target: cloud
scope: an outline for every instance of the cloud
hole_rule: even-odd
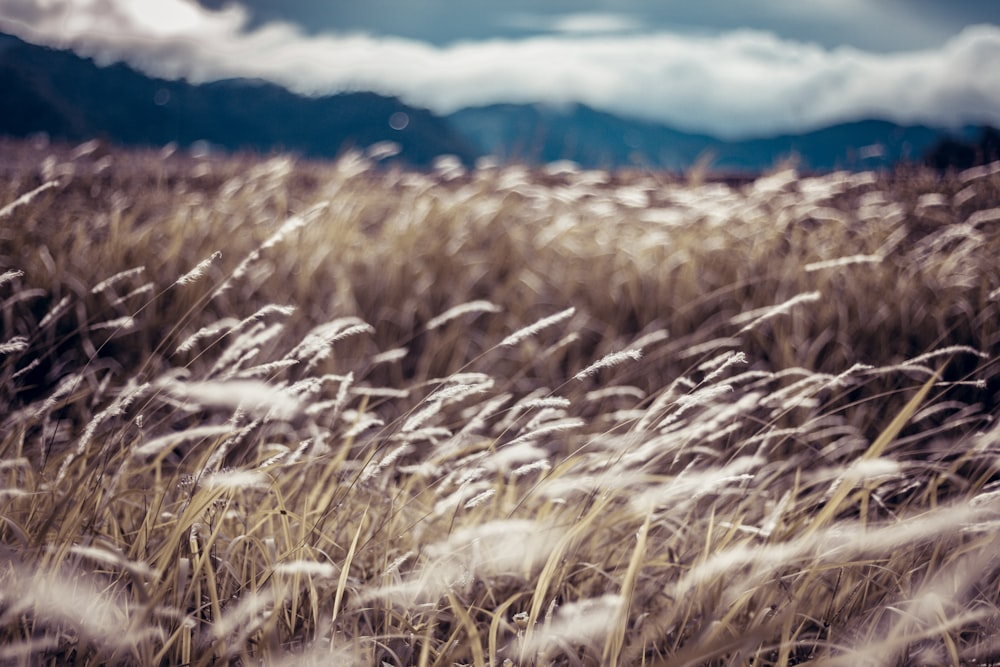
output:
[[[361,88],[399,96],[408,102],[446,113],[465,106],[504,102],[581,102],[606,110],[730,137],[747,136],[805,129],[843,120],[877,116],[901,122],[954,126],[970,122],[1000,123],[1000,27],[983,25],[968,28],[938,48],[896,53],[875,53],[847,47],[831,48],[783,39],[763,31],[736,30],[714,35],[684,35],[667,32],[618,34],[592,33],[581,28],[627,26],[626,18],[609,15],[567,16],[552,23],[569,31],[517,40],[500,39],[435,46],[419,41],[362,34],[307,34],[291,23],[272,23],[250,30],[246,11],[235,4],[216,12],[186,0],[9,0],[0,11],[0,28],[34,42],[66,46],[104,62],[123,60],[153,75],[202,81],[239,76],[266,78],[309,95]]]
[[[503,24],[510,27],[534,31],[573,34],[605,34],[637,31],[642,29],[642,23],[635,18],[625,14],[598,12],[581,12],[551,16],[543,16],[534,14],[516,13],[502,19]]]

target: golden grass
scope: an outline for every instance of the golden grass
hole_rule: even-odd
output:
[[[1000,171],[984,169],[944,177],[921,171],[805,177],[784,170],[741,186],[640,173],[535,172],[519,167],[428,174],[378,168],[359,153],[325,165],[287,158],[213,157],[3,143],[7,167],[0,194],[0,664],[698,665],[979,664],[998,662],[1000,442],[996,425],[1000,274]]]

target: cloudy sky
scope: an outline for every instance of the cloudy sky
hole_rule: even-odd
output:
[[[703,0],[697,3],[669,0],[201,0],[4,0],[0,12],[0,29],[36,43],[72,48],[103,63],[123,60],[153,75],[202,81],[239,76],[266,78],[310,95],[361,88],[394,95],[445,114],[461,107],[499,102],[583,102],[605,110],[730,137],[796,131],[860,117],[883,117],[900,122],[955,126],[965,123],[1000,123],[1000,3],[995,0]]]

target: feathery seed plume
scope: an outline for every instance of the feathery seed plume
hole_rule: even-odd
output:
[[[736,316],[731,320],[736,325],[751,320],[736,333],[741,334],[750,331],[765,322],[787,313],[794,307],[803,303],[812,303],[820,300],[821,295],[818,291],[814,291],[797,295],[777,305]]]
[[[29,344],[28,339],[23,336],[17,336],[10,339],[4,343],[0,343],[0,354],[9,354],[22,351],[28,348]]]
[[[56,306],[49,310],[40,322],[39,321],[38,328],[40,329],[44,328],[51,323],[57,320],[68,310],[70,303],[70,296],[68,295],[62,298]]]
[[[122,305],[131,298],[142,295],[152,293],[155,287],[154,283],[146,283],[131,291],[114,299],[109,302],[110,306],[114,307]]]
[[[408,348],[402,347],[388,350],[372,357],[372,364],[387,363],[397,361],[405,357],[408,353]]]
[[[596,374],[599,370],[617,365],[629,360],[639,360],[642,356],[642,349],[629,349],[608,354],[579,372],[574,377],[575,380],[581,380],[591,375]]]
[[[276,574],[297,575],[301,575],[329,579],[335,578],[339,574],[339,570],[334,564],[308,560],[300,559],[277,564],[273,570]]]
[[[0,274],[0,285],[2,285],[24,275],[24,271],[17,269],[13,269],[4,272],[3,274]]]
[[[464,509],[471,509],[483,503],[495,495],[497,489],[493,488],[490,488],[472,497],[464,503]]]
[[[97,294],[118,284],[118,283],[139,275],[145,271],[145,266],[137,266],[117,273],[106,279],[100,282],[92,288],[91,293]]]
[[[450,321],[467,314],[484,312],[497,313],[501,311],[500,307],[488,301],[482,300],[477,300],[461,304],[453,307],[429,321],[426,326],[427,330],[433,330],[438,328]]]
[[[577,418],[563,418],[544,424],[517,437],[509,442],[506,446],[510,447],[554,433],[583,427],[587,424],[583,419]]]
[[[200,279],[212,264],[223,256],[221,251],[216,251],[209,257],[201,262],[188,272],[177,279],[174,284],[177,285],[185,285],[193,283]]]
[[[867,263],[880,263],[884,258],[880,255],[867,255],[859,254],[850,256],[810,263],[804,266],[804,271],[809,273],[831,268],[837,268],[854,264]]]
[[[722,375],[731,367],[738,364],[747,364],[747,359],[746,354],[742,352],[728,353],[722,363],[713,371],[706,376],[703,381],[705,383],[710,383]]]
[[[222,470],[217,472],[210,472],[200,477],[199,485],[205,488],[233,490],[253,488],[266,488],[270,482],[268,475],[262,470]]]
[[[230,434],[234,430],[232,425],[216,425],[196,427],[158,437],[132,450],[132,456],[138,458],[156,455],[165,450],[176,446],[182,442],[190,440],[199,440],[207,438],[217,438],[221,436]]]
[[[516,331],[508,336],[499,343],[499,347],[514,346],[545,329],[571,317],[575,314],[575,307],[571,307],[553,315],[543,318],[532,324]]]
[[[61,184],[58,180],[51,180],[22,195],[15,200],[0,209],[0,219],[5,218],[18,208],[29,203],[38,195]]]
[[[175,353],[181,353],[189,351],[200,341],[206,338],[221,336],[231,331],[240,322],[234,318],[224,318],[224,319],[209,325],[204,326],[186,339],[176,348]]]

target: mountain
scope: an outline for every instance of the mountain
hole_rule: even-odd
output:
[[[256,80],[236,79],[201,85],[150,78],[122,64],[100,67],[91,60],[63,51],[32,45],[10,35],[0,35],[0,133],[18,137],[43,131],[56,139],[76,141],[100,137],[119,144],[159,146],[173,141],[185,147],[199,140],[228,150],[250,150],[265,153],[283,149],[314,157],[333,157],[349,146],[364,148],[376,142],[389,140],[401,145],[400,159],[418,166],[427,165],[440,154],[452,154],[471,163],[478,153],[442,119],[426,110],[409,107],[397,99],[364,92],[305,98],[276,85]]]
[[[990,127],[979,128],[977,136],[970,136],[968,132],[964,138],[950,136],[943,139],[930,148],[923,158],[926,165],[939,170],[952,169],[960,170],[993,162],[1000,161],[1000,130]]]
[[[262,80],[234,79],[200,85],[148,77],[122,64],[101,67],[70,52],[32,45],[13,36],[0,34],[0,134],[24,137],[41,131],[56,139],[82,141],[97,137],[117,144],[159,146],[173,141],[185,147],[200,140],[227,150],[249,150],[264,153],[286,150],[312,157],[333,157],[348,147],[364,148],[387,139],[400,145],[399,159],[420,168],[442,154],[453,154],[469,165],[481,155],[534,164],[570,159],[584,167],[634,167],[683,171],[701,162],[714,172],[755,174],[791,158],[805,171],[890,167],[901,161],[920,161],[941,168],[985,160],[998,153],[992,134],[976,140],[972,128],[964,128],[956,138],[941,129],[871,120],[844,123],[804,133],[731,141],[703,134],[684,132],[653,122],[620,117],[579,104],[504,104],[462,109],[443,118],[427,110],[410,107],[395,98],[362,92],[307,98]]]
[[[471,140],[481,152],[493,155],[504,161],[521,161],[531,163],[545,163],[561,160],[570,160],[588,167],[644,166],[678,170],[688,167],[709,147],[719,142],[708,135],[686,134],[655,123],[629,120],[593,109],[582,104],[556,105],[537,104],[531,105],[498,104],[488,106],[462,109],[447,116],[447,120],[460,132]]]
[[[760,170],[762,160],[774,163],[791,156],[803,169],[821,171],[840,169],[854,170],[890,167],[901,162],[920,162],[927,151],[944,137],[951,135],[948,130],[920,125],[902,126],[885,120],[863,120],[838,124],[799,134],[789,134],[724,143],[718,150],[721,161],[726,168],[741,170]]]
[[[865,169],[891,166],[903,160],[920,161],[926,152],[950,134],[945,130],[917,125],[903,126],[880,120],[868,120],[839,124],[805,133],[729,141],[703,134],[687,133],[647,121],[626,119],[579,104],[561,105],[523,105],[500,104],[459,110],[446,118],[455,128],[474,142],[478,149],[501,159],[537,163],[565,159],[587,166],[614,167],[632,166],[684,171],[700,159],[708,161],[711,169],[726,172],[759,172],[791,158],[804,170]]]

